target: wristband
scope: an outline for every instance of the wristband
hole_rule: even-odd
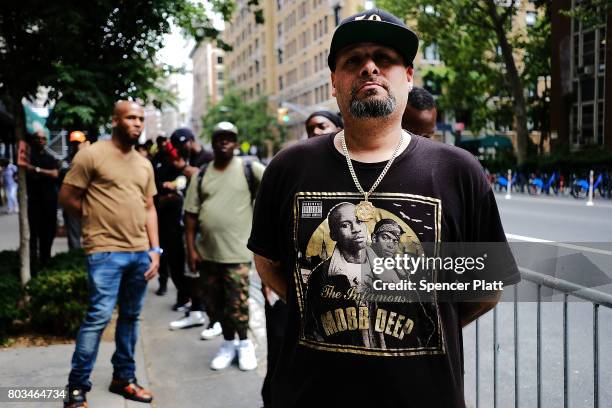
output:
[[[148,251],[156,253],[160,255],[161,255],[165,252],[164,251],[161,247],[153,247]]]

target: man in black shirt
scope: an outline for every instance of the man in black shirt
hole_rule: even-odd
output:
[[[51,249],[56,232],[57,220],[57,211],[58,189],[57,180],[59,176],[59,162],[45,150],[47,139],[45,132],[40,130],[32,134],[30,142],[31,149],[29,163],[25,165],[27,172],[28,218],[30,229],[30,254],[32,259],[44,265],[51,259]]]
[[[429,138],[433,137],[436,130],[437,110],[434,97],[428,91],[420,87],[413,87],[409,94],[407,104],[402,119],[402,128],[407,130],[415,134]]]
[[[185,256],[183,233],[182,211],[184,199],[184,191],[187,178],[182,174],[186,165],[185,161],[189,151],[184,148],[180,150],[168,143],[160,143],[160,147],[157,151],[152,161],[154,171],[157,194],[154,198],[155,207],[157,212],[160,244],[164,251],[160,258],[159,277],[159,287],[155,294],[163,297],[167,292],[167,283],[169,276],[177,289],[177,297],[172,309],[177,310],[185,307],[189,300],[189,291],[187,279],[184,274]]]
[[[170,137],[170,141],[173,147],[177,149],[186,149],[189,153],[188,165],[183,169],[183,174],[189,179],[196,173],[203,164],[211,162],[213,159],[213,154],[205,149],[195,138],[195,136],[191,130],[187,128],[179,128],[174,131]]]
[[[401,20],[382,10],[372,9],[347,18],[337,27],[332,40],[328,62],[331,72],[332,90],[345,122],[345,131],[300,142],[282,151],[272,160],[263,177],[256,202],[252,231],[248,246],[255,254],[255,263],[264,283],[287,300],[289,309],[285,340],[272,381],[272,407],[374,406],[379,407],[464,407],[462,327],[494,307],[500,296],[499,292],[487,293],[468,304],[434,296],[425,301],[416,292],[417,302],[407,302],[401,297],[387,297],[346,278],[320,285],[322,274],[316,260],[328,265],[328,274],[333,265],[355,267],[334,256],[338,232],[326,216],[337,206],[352,210],[353,230],[359,236],[364,225],[368,236],[374,232],[379,221],[389,218],[399,226],[397,253],[436,257],[443,242],[495,242],[507,249],[507,244],[493,195],[479,163],[466,151],[402,131],[401,120],[412,84],[413,60],[418,48],[418,38]],[[512,257],[503,257],[486,270],[488,279],[495,278],[507,285],[516,283],[520,278]],[[416,274],[427,282],[436,282],[447,277],[434,271]],[[371,262],[359,263],[362,278],[373,273]],[[375,252],[367,242],[366,256]]]

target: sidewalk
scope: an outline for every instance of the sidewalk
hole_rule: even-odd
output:
[[[202,328],[198,327],[179,331],[168,331],[168,325],[170,321],[180,318],[181,314],[171,310],[175,295],[175,289],[171,284],[167,296],[159,297],[153,293],[158,287],[157,279],[150,283],[143,311],[136,356],[138,381],[145,386],[150,387],[155,397],[151,406],[156,408],[189,407],[218,408],[223,407],[241,408],[262,406],[260,392],[266,366],[265,320],[263,310],[263,299],[260,292],[258,276],[252,270],[250,309],[251,317],[250,321],[251,329],[249,334],[255,343],[259,365],[257,370],[250,372],[241,372],[235,364],[223,371],[217,372],[209,368],[210,362],[222,342],[222,338],[206,341],[200,340],[199,335]],[[65,387],[70,367],[70,359],[74,348],[73,344],[42,347],[16,348],[0,350],[0,387],[18,386],[39,387]],[[128,401],[107,391],[112,375],[111,357],[114,350],[114,342],[102,341],[92,377],[93,389],[88,395],[89,406],[93,408],[146,407],[148,405]],[[16,216],[0,215],[0,249],[14,249],[18,241]],[[0,402],[0,406],[23,408],[61,406],[59,401],[42,403],[12,403]],[[57,240],[53,248],[65,245],[65,238]]]

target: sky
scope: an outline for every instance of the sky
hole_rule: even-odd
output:
[[[192,60],[188,57],[195,44],[194,39],[186,39],[181,33],[179,27],[173,26],[171,34],[165,35],[164,40],[165,46],[158,52],[158,61],[177,67],[185,66],[186,73],[181,75],[176,75],[172,78],[178,84],[179,94],[179,111],[190,113],[193,96],[193,91]]]
[[[180,75],[174,75],[172,80],[177,83],[179,92],[178,99],[179,112],[185,113],[188,121],[193,99],[193,86],[192,61],[189,56],[195,45],[195,41],[184,37],[181,32],[180,28],[172,24],[172,28],[171,33],[164,36],[164,41],[165,45],[159,52],[157,56],[159,62],[178,67],[184,66],[187,73]],[[195,2],[204,3],[209,12],[209,16],[212,18],[214,26],[220,31],[224,28],[223,20],[217,15],[210,10],[210,2],[204,2],[201,0],[194,0]],[[182,125],[189,125],[187,123]]]

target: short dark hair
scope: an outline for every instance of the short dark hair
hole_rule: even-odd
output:
[[[320,116],[324,117],[328,119],[338,128],[344,128],[343,120],[340,113],[335,113],[328,110],[320,110],[314,112],[310,114],[304,122],[306,126],[311,119],[316,116]]]
[[[166,136],[160,135],[156,138],[156,144],[159,145],[160,145],[166,142],[169,139]]]
[[[426,89],[419,87],[414,86],[408,96],[408,104],[415,109],[419,111],[436,109],[436,105],[434,97]]]

